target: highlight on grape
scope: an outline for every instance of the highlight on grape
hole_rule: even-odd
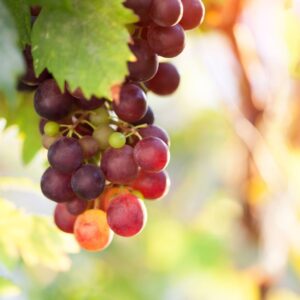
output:
[[[139,19],[131,33],[130,49],[137,60],[128,62],[128,75],[111,99],[97,98],[86,99],[80,87],[72,91],[67,82],[62,92],[49,72],[45,71],[37,78],[34,73],[30,46],[23,53],[28,69],[21,82],[29,89],[35,89],[34,105],[36,112],[40,117],[40,131],[42,138],[42,144],[48,151],[49,167],[41,177],[41,190],[46,197],[57,203],[54,213],[54,222],[61,231],[73,234],[82,248],[91,251],[99,251],[104,249],[111,243],[114,234],[126,237],[131,237],[141,232],[147,222],[146,200],[152,201],[165,197],[169,187],[169,178],[166,169],[170,159],[170,140],[166,131],[153,123],[155,119],[153,111],[147,102],[147,93],[152,92],[161,96],[169,95],[175,92],[180,82],[180,76],[175,66],[169,62],[160,62],[159,57],[171,58],[180,54],[185,46],[185,30],[195,29],[202,23],[204,15],[204,6],[201,0],[127,0],[123,5],[135,12]],[[37,16],[41,10],[34,6],[31,16]]]

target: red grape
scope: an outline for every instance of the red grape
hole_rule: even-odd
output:
[[[79,199],[80,198],[75,198],[71,201],[66,203],[66,206],[69,213],[73,215],[78,215],[85,211],[87,209],[88,203],[87,201]]]
[[[154,125],[148,125],[147,127],[138,129],[138,133],[144,138],[149,137],[155,137],[159,138],[165,142],[169,147],[170,143],[170,139],[167,132],[162,128],[158,126]]]
[[[74,225],[76,220],[76,216],[70,213],[64,203],[58,203],[56,206],[54,213],[54,221],[57,227],[64,232],[69,233],[73,233],[74,229]]]
[[[199,26],[203,21],[205,13],[205,8],[203,2],[200,0],[181,0],[183,5],[183,15],[180,24],[183,28],[184,30],[188,30],[193,29]]]
[[[130,237],[135,235],[142,231],[147,219],[147,215],[145,206],[143,202],[134,195],[128,194],[122,194],[112,199],[109,205],[107,212],[107,220],[110,227],[116,234],[126,237]]]

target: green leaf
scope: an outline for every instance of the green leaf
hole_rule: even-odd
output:
[[[24,48],[26,44],[30,44],[31,42],[30,33],[31,35],[31,19],[29,7],[25,0],[4,0],[8,9],[13,17],[19,34],[19,41],[22,47]]]
[[[50,8],[65,8],[70,9],[72,5],[72,0],[27,0],[27,3],[30,5],[37,5],[41,6],[45,8],[45,7]]]
[[[21,53],[17,46],[18,38],[14,22],[9,12],[3,2],[0,0],[0,67],[0,90],[6,95],[8,100],[12,103],[14,102],[16,95],[15,89],[16,83],[18,76],[24,72],[24,65]]]
[[[18,93],[16,101],[16,105],[13,107],[9,107],[4,98],[0,98],[0,117],[5,118],[7,122],[6,126],[17,125],[19,129],[21,135],[23,139],[22,157],[25,164],[29,163],[34,157],[41,147],[41,141],[39,131],[39,118],[34,110],[33,101],[33,93]]]
[[[3,296],[14,296],[19,294],[20,292],[20,288],[16,286],[13,282],[8,279],[4,278],[5,277],[0,276],[0,295]]]
[[[122,4],[123,0],[115,0],[111,1],[103,0],[97,0],[83,1],[73,0],[73,10],[48,9],[45,7],[34,25],[32,33],[32,48],[35,70],[39,75],[46,67],[53,75],[62,90],[67,80],[72,90],[80,86],[86,97],[90,98],[93,95],[110,98],[110,88],[115,84],[121,83],[128,73],[127,66],[127,62],[132,56],[127,44],[130,37],[125,25],[136,21],[137,19],[131,10],[125,8]]]

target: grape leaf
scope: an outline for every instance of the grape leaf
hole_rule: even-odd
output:
[[[34,157],[41,147],[41,141],[38,126],[39,119],[37,115],[34,110],[33,103],[33,93],[18,93],[14,107],[9,107],[4,97],[0,97],[0,117],[5,118],[7,122],[5,126],[17,125],[19,129],[21,136],[23,139],[22,157],[25,164],[29,163]]]
[[[72,0],[27,0],[27,3],[30,5],[39,5],[45,8],[45,7],[52,8],[65,8],[70,9],[72,5]]]
[[[24,48],[26,44],[30,44],[31,25],[29,6],[26,4],[25,0],[4,0],[6,6],[14,18],[15,23],[18,30],[19,36],[19,41],[22,47]]]
[[[24,65],[20,51],[17,46],[18,38],[17,33],[14,22],[8,10],[2,1],[0,0],[0,67],[0,91],[4,92],[11,104],[14,102],[16,96],[15,87],[18,76],[22,74],[24,70]]]
[[[132,56],[127,44],[130,37],[125,25],[137,21],[136,17],[131,10],[125,8],[122,4],[123,0],[115,0],[111,1],[103,0],[96,0],[84,1],[72,0],[73,10],[64,10],[43,8],[40,15],[33,27],[32,36],[32,49],[34,60],[34,66],[37,74],[39,74],[46,68],[51,72],[62,90],[66,80],[73,91],[79,86],[88,99],[93,95],[110,98],[110,89],[114,84],[121,83],[128,73],[127,66],[127,62]]]

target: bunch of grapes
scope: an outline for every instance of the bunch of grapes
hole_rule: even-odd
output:
[[[177,89],[180,79],[176,67],[167,62],[158,63],[158,55],[164,57],[174,57],[183,50],[185,41],[184,29],[191,29],[198,26],[202,21],[204,10],[201,0],[127,0],[124,5],[133,10],[141,19],[134,27],[130,47],[136,58],[135,62],[128,62],[129,74],[121,85],[113,92],[112,99],[96,98],[86,99],[80,88],[72,91],[66,82],[64,91],[60,90],[52,76],[46,70],[37,79],[33,70],[30,47],[23,52],[27,65],[27,71],[22,80],[23,85],[36,89],[34,100],[35,110],[41,118],[40,125],[43,146],[47,149],[49,166],[41,178],[41,190],[46,197],[57,203],[54,213],[55,224],[64,232],[73,233],[80,246],[84,249],[92,251],[101,251],[110,244],[114,233],[124,237],[130,237],[139,233],[145,226],[147,215],[144,199],[151,200],[159,199],[167,193],[169,185],[168,175],[165,170],[170,158],[169,148],[170,144],[169,137],[165,130],[154,124],[154,114],[147,102],[147,92],[151,91],[159,95],[169,95]]]

